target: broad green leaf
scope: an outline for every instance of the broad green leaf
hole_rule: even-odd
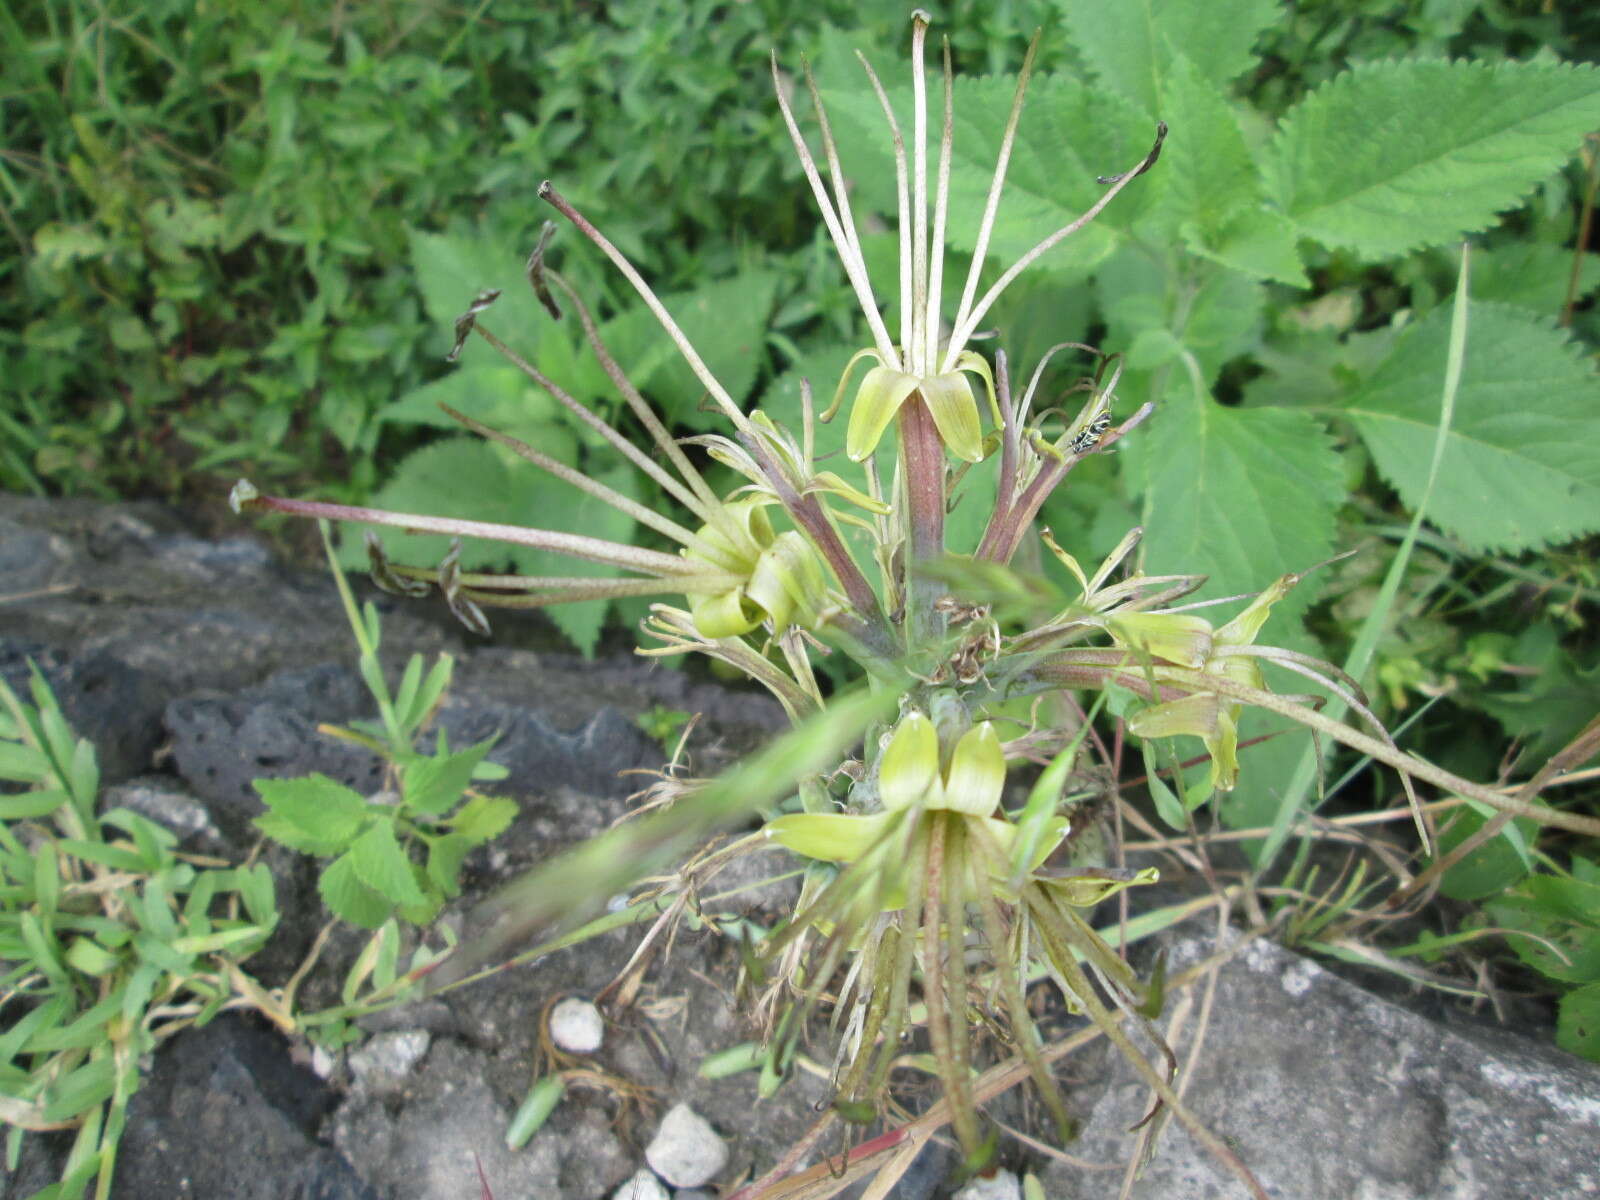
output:
[[[328,908],[337,917],[362,928],[377,929],[390,914],[394,906],[389,900],[363,883],[355,871],[351,854],[347,853],[337,858],[324,870],[319,879],[319,892]]]
[[[662,303],[719,383],[742,406],[753,385],[765,352],[765,337],[776,296],[778,275],[754,269],[707,284],[691,292],[663,296]],[[652,314],[641,303],[601,328],[602,339],[636,387],[646,394],[671,423],[698,430],[721,430],[727,420],[706,396],[706,390]]]
[[[1225,363],[1255,348],[1260,339],[1266,286],[1237,272],[1189,259],[1181,273],[1132,245],[1112,257],[1096,275],[1096,290],[1109,326],[1107,345],[1127,348],[1129,370],[1117,392],[1130,407],[1151,398],[1156,381],[1148,372],[1166,365],[1168,390],[1179,386],[1192,390],[1193,384],[1184,358],[1192,356],[1207,387],[1212,383]]]
[[[1506,834],[1514,830],[1524,841],[1536,835],[1537,826],[1532,820],[1518,820],[1445,872],[1440,883],[1441,892],[1452,899],[1471,900],[1498,894],[1525,877],[1529,870],[1524,854],[1520,855]],[[1444,857],[1469,836],[1481,829],[1487,819],[1482,814],[1466,806],[1455,812],[1439,834],[1438,857]]]
[[[1065,6],[1064,25],[1088,68],[1104,86],[1139,104],[1149,115],[1176,123],[1189,115],[1167,85],[1176,51],[1192,59],[1208,83],[1219,88],[1247,71],[1255,62],[1253,46],[1260,32],[1280,18],[1282,10],[1276,0],[1119,0],[1113,4],[1096,0],[1073,0]]]
[[[1581,655],[1566,645],[1565,631],[1549,620],[1538,620],[1520,632],[1505,659],[1518,667],[1517,672],[1497,672],[1491,679],[1494,688],[1470,700],[1500,723],[1507,735],[1523,743],[1529,761],[1543,762],[1573,739],[1596,711],[1600,713],[1600,662],[1593,651]]]
[[[262,779],[252,782],[272,816],[277,819],[270,828],[258,817],[257,824],[271,834],[281,821],[307,839],[337,847],[345,844],[356,835],[368,812],[366,799],[350,788],[319,773],[302,778],[286,780]]]
[[[362,884],[399,905],[421,904],[426,898],[417,884],[413,867],[397,840],[393,826],[388,820],[375,821],[353,844],[348,854],[356,876]]]
[[[1576,345],[1548,322],[1520,310],[1492,304],[1474,304],[1469,319],[1468,344],[1453,422],[1426,517],[1474,551],[1520,550],[1567,541],[1600,528],[1600,383]],[[1450,313],[1440,308],[1402,336],[1369,380],[1345,401],[1345,409],[1371,451],[1378,468],[1408,504],[1415,505],[1425,483],[1435,435],[1449,333]]]
[[[1136,230],[1144,240],[1157,245],[1178,235],[1193,252],[1252,274],[1306,287],[1307,281],[1299,261],[1292,226],[1266,204],[1264,185],[1232,105],[1185,55],[1174,58],[1166,88],[1175,116],[1158,166],[1139,184],[1148,186],[1153,194]]]
[[[459,892],[459,875],[462,862],[467,854],[477,843],[462,834],[456,833],[427,839],[428,845],[426,872],[438,891],[447,897],[454,898]]]
[[[1600,125],[1600,71],[1589,65],[1508,62],[1496,64],[1415,60],[1366,64],[1343,73],[1305,98],[1285,116],[1274,146],[1278,202],[1303,235],[1374,258],[1390,257],[1486,228],[1571,157],[1588,131]]]
[[[1558,316],[1566,299],[1573,266],[1574,250],[1540,242],[1518,241],[1488,249],[1473,248],[1471,290],[1475,301],[1497,301],[1530,309],[1550,317]],[[1600,254],[1586,253],[1581,256],[1576,297],[1581,300],[1600,287]]]
[[[1080,217],[1105,191],[1095,178],[1133,168],[1151,147],[1155,122],[1121,97],[1067,76],[1036,76],[1031,84],[1013,151],[989,253],[1008,264],[1045,237]],[[976,238],[1014,93],[1015,77],[958,78],[955,95],[948,242],[955,249],[971,251]],[[847,74],[830,65],[824,95],[846,173],[860,187],[855,212],[875,211],[893,221],[895,212],[891,142],[878,101],[856,72]],[[1130,187],[1095,221],[1040,259],[1041,268],[1081,277],[1111,252],[1149,195],[1153,172]],[[957,254],[946,268],[945,309],[952,314],[965,276],[966,262]],[[909,135],[911,105],[908,86],[888,89],[903,129]],[[898,279],[888,275],[873,280],[880,300],[898,296]],[[929,161],[938,161],[936,140]]]
[[[1567,983],[1586,984],[1600,982],[1600,918],[1574,919],[1550,901],[1561,898],[1536,894],[1535,887],[1541,883],[1577,881],[1556,881],[1548,876],[1534,876],[1500,897],[1485,902],[1484,907],[1492,923],[1509,930],[1521,930],[1541,938],[1508,936],[1507,943],[1525,963],[1552,979]],[[1591,893],[1600,891],[1595,885],[1586,885]]]
[[[519,810],[516,802],[507,798],[483,796],[473,796],[451,817],[450,823],[456,833],[467,838],[474,844],[485,842],[497,836],[510,826]]]
[[[561,528],[626,544],[633,538],[635,521],[591,496],[564,489],[572,499]],[[545,612],[586,658],[592,656],[610,606],[605,600],[552,605]],[[540,571],[565,575],[607,577],[617,572],[593,564],[560,559],[547,553],[520,551],[518,557],[522,571],[531,573],[536,566]],[[595,474],[597,480],[622,494],[638,500],[640,496],[634,472],[626,465]]]
[[[552,327],[551,317],[542,309],[524,274],[529,246],[516,246],[486,229],[469,230],[459,225],[447,233],[437,234],[408,230],[412,266],[429,319],[438,327],[440,344],[447,350],[454,321],[468,308],[483,289],[500,288],[500,298],[481,315],[484,324],[525,357],[531,357],[541,332]],[[470,338],[461,358],[468,365],[494,364],[503,366],[504,360],[480,338]]]
[[[1144,461],[1149,474],[1144,565],[1149,572],[1203,572],[1210,578],[1199,597],[1259,591],[1279,576],[1310,567],[1327,556],[1332,546],[1336,511],[1345,494],[1339,460],[1324,429],[1313,416],[1292,410],[1226,408],[1184,386],[1176,389],[1155,416]],[[1311,600],[1311,593],[1291,594],[1274,612],[1273,625],[1282,627]]]
[[[414,758],[402,767],[402,793],[406,804],[420,812],[435,816],[442,814],[455,804],[470,781],[473,771],[492,746],[495,739],[491,739],[454,754]]]
[[[1600,983],[1592,983],[1566,994],[1561,998],[1558,1009],[1557,1044],[1568,1052],[1600,1063]]]
[[[382,410],[381,421],[461,431],[462,427],[439,407],[444,403],[501,432],[526,440],[552,432],[546,427],[559,417],[557,402],[516,368],[508,365],[461,366],[437,380],[411,391]],[[541,444],[539,448],[548,454],[553,453]]]

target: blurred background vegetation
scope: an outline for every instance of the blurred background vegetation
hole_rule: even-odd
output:
[[[224,528],[226,490],[242,474],[267,491],[355,503],[472,489],[476,516],[508,520],[494,505],[560,511],[540,524],[585,527],[577,500],[533,491],[496,496],[497,478],[474,478],[433,402],[447,399],[587,467],[584,433],[490,357],[446,369],[451,320],[484,285],[509,289],[489,324],[603,410],[616,403],[570,333],[541,320],[519,274],[549,210],[535,198],[539,180],[552,178],[672,301],[733,393],[778,406],[801,363],[825,397],[846,348],[861,344],[855,302],[830,251],[771,95],[770,50],[792,71],[808,55],[827,81],[847,69],[844,47],[860,48],[886,76],[905,58],[908,4],[831,0],[563,0],[224,5],[196,0],[24,0],[0,8],[0,239],[0,487],[26,494],[168,499]],[[1478,554],[1430,533],[1370,685],[1386,720],[1415,721],[1402,740],[1464,774],[1490,778],[1522,748],[1535,765],[1600,708],[1594,538],[1511,554]],[[1600,58],[1600,6],[1535,0],[1307,0],[1285,6],[1256,40],[1259,61],[1231,86],[1249,138],[1265,139],[1278,115],[1355,62],[1412,56],[1593,62]],[[1297,362],[1357,382],[1388,342],[1361,340],[1449,302],[1457,252],[1447,246],[1381,262],[1312,248],[1307,288],[1269,283],[1248,345],[1220,368],[1213,393],[1224,404],[1250,404],[1253,387],[1294,388]],[[1486,238],[1486,288],[1564,325],[1589,360],[1600,341],[1596,260],[1577,244],[1595,180],[1595,141]],[[1299,644],[1341,661],[1407,513],[1353,438],[1338,442],[1347,493],[1336,545],[1364,548],[1294,614]],[[1071,47],[1069,0],[959,0],[927,5],[961,75],[1014,73],[1037,27],[1040,72],[1093,72]],[[558,262],[606,323],[607,340],[681,431],[709,428],[697,388],[673,366],[613,271],[566,232]],[[1540,865],[1511,839],[1497,839],[1451,885],[1462,899],[1502,896],[1495,920],[1577,940],[1600,980],[1600,920],[1551,925],[1582,899],[1507,893]],[[1054,341],[1120,334],[1083,275],[1044,273],[995,314],[1022,365]],[[1140,515],[1112,465],[1096,463],[1051,522],[1091,558]],[[607,612],[556,618],[564,636],[591,651]],[[1600,877],[1572,867],[1578,882],[1600,894]]]

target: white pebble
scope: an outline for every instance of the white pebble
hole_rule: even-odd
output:
[[[1021,1184],[1017,1176],[1010,1171],[1000,1170],[991,1178],[975,1178],[958,1191],[952,1200],[1022,1200]]]
[[[604,1021],[598,1009],[587,1000],[571,997],[558,1002],[551,1011],[549,1025],[551,1040],[562,1050],[576,1054],[592,1054],[599,1049],[603,1041]]]
[[[669,1192],[649,1169],[641,1168],[613,1193],[612,1200],[669,1200]]]
[[[666,1113],[654,1138],[646,1150],[646,1160],[657,1174],[676,1188],[693,1188],[709,1182],[725,1168],[729,1155],[728,1148],[708,1122],[683,1103],[678,1103]]]

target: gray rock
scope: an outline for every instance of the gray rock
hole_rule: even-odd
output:
[[[1276,1200],[1324,1200],[1329,1197],[1487,1199],[1600,1195],[1600,1068],[1542,1044],[1464,1022],[1447,1028],[1385,1002],[1283,948],[1257,940],[1223,968],[1203,1051],[1186,1096],[1197,1116],[1230,1145]],[[1241,1194],[1239,1182],[1172,1121],[1155,1159],[1131,1193],[1139,1199],[1232,1197]],[[1109,1084],[1073,1154],[1094,1161],[1125,1161],[1134,1141],[1127,1131],[1144,1113],[1149,1095],[1119,1058],[1108,1058]],[[1087,1200],[1105,1195],[1105,1178],[1051,1161],[1040,1179],[1052,1200]],[[1174,945],[1174,972],[1210,952],[1210,944],[1189,940]]]
[[[668,1110],[646,1152],[646,1160],[660,1177],[675,1187],[697,1187],[714,1179],[726,1166],[729,1155],[727,1146],[708,1122],[682,1102]]]
[[[442,1040],[429,1052],[425,1086],[396,1106],[392,1099],[353,1093],[335,1115],[332,1125],[334,1143],[386,1200],[434,1200],[479,1194],[478,1163],[495,1197],[588,1197],[606,1195],[632,1170],[634,1161],[609,1129],[605,1114],[564,1103],[533,1139],[520,1152],[507,1149],[504,1138],[513,1105],[501,1102],[484,1078],[491,1072],[491,1055]]]
[[[554,1005],[549,1017],[549,1031],[552,1042],[561,1049],[574,1054],[592,1054],[600,1049],[604,1036],[604,1020],[598,1009],[590,1002],[578,997],[568,997]]]
[[[125,807],[158,823],[179,836],[184,843],[193,840],[216,841],[221,835],[204,804],[186,791],[172,786],[170,778],[144,777],[104,789],[103,809]]]
[[[623,1183],[612,1195],[612,1200],[670,1200],[668,1190],[652,1172],[646,1168],[642,1168]],[[680,1192],[677,1196],[681,1198],[684,1194]]]
[[[316,1128],[337,1097],[312,1074],[290,1063],[283,1040],[242,1020],[223,1016],[202,1029],[182,1032],[167,1045],[132,1102],[118,1160],[115,1195],[136,1200],[158,1197],[206,1198],[224,1196],[250,1200],[292,1197],[302,1200],[377,1200],[378,1194],[367,1186],[342,1155],[317,1141]]]
[[[348,1066],[356,1086],[377,1094],[392,1094],[404,1087],[414,1069],[427,1053],[432,1037],[424,1030],[417,1029],[376,1034],[349,1055]]]

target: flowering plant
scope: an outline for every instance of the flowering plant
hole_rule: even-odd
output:
[[[1102,180],[1100,200],[991,278],[989,248],[1034,55],[1024,62],[959,295],[948,308],[944,272],[953,132],[953,72],[945,47],[940,131],[930,164],[925,13],[912,18],[912,109],[907,130],[873,69],[866,69],[894,147],[900,269],[892,304],[883,304],[869,274],[845,173],[816,83],[804,72],[820,135],[820,157],[805,139],[774,56],[773,81],[792,142],[870,333],[819,415],[806,388],[799,431],[740,405],[711,372],[646,281],[609,239],[548,181],[538,192],[628,280],[727,421],[729,432],[676,440],[606,347],[591,309],[545,256],[546,236],[527,265],[530,283],[555,319],[570,305],[599,364],[650,441],[642,448],[501,341],[483,320],[498,293],[483,292],[457,321],[455,354],[470,336],[482,337],[690,515],[685,521],[655,510],[517,440],[454,412],[464,425],[637,522],[676,550],[617,543],[576,533],[264,497],[241,482],[237,506],[509,542],[628,572],[617,579],[465,573],[451,555],[435,567],[394,564],[370,541],[379,585],[414,593],[437,588],[464,623],[483,631],[485,606],[534,607],[599,597],[664,596],[644,622],[647,655],[705,654],[766,687],[798,726],[827,728],[824,752],[760,760],[766,794],[793,785],[790,802],[740,847],[779,843],[809,863],[793,917],[750,947],[746,960],[775,1076],[791,1059],[812,1009],[826,1001],[841,1032],[833,1077],[834,1117],[865,1122],[881,1116],[903,1033],[923,1023],[969,1171],[982,1168],[993,1148],[972,1082],[975,1006],[1019,1057],[1065,1140],[1075,1126],[1024,995],[1036,967],[1129,1058],[1154,1093],[1151,1126],[1173,1114],[1261,1194],[1247,1170],[1185,1108],[1171,1085],[1177,1063],[1151,1019],[1161,1007],[1160,979],[1143,984],[1086,919],[1100,900],[1155,879],[1154,871],[1074,863],[1064,844],[1082,832],[1072,789],[1095,715],[1108,704],[1137,739],[1199,738],[1210,768],[1182,797],[1188,809],[1234,786],[1239,772],[1238,718],[1246,705],[1269,710],[1359,749],[1412,774],[1507,810],[1508,800],[1396,750],[1349,677],[1301,654],[1255,643],[1271,609],[1299,579],[1285,575],[1220,627],[1176,604],[1203,582],[1199,575],[1147,575],[1136,567],[1137,528],[1091,575],[1043,529],[1037,535],[1079,587],[1070,598],[1012,566],[1046,500],[1087,457],[1108,452],[1153,414],[1153,405],[1117,412],[1118,357],[1066,339],[1050,350],[1018,391],[1002,351],[986,358],[973,344],[997,300],[1028,267],[1087,224],[1157,161],[1168,128],[1158,123],[1148,152]],[[997,494],[972,555],[948,553],[945,521],[963,470],[997,456]],[[1268,689],[1264,663],[1309,678],[1372,728],[1371,735],[1317,712],[1317,702]],[[1043,404],[1039,391],[1050,359],[1067,352],[1088,357],[1075,412]],[[832,420],[849,399],[844,462],[823,470],[815,452],[815,422]],[[823,657],[848,663],[867,700],[825,688],[816,668]],[[692,819],[664,813],[634,845],[679,846]],[[711,488],[692,451],[728,467],[744,482],[728,495]],[[1019,804],[1007,795],[1018,763],[1045,767]],[[663,792],[689,813],[697,785],[667,777]],[[715,810],[722,821],[757,803],[742,796]],[[516,918],[527,923],[554,911],[544,900]],[[508,913],[529,899],[524,887],[499,906]],[[1124,1028],[1141,1030],[1154,1062]]]

